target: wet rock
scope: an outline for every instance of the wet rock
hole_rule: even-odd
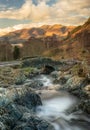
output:
[[[19,95],[18,96],[18,92],[16,88],[6,89],[7,88],[4,88],[0,89],[0,107],[5,107],[16,99],[17,99]]]
[[[49,74],[54,71],[55,71],[55,68],[49,65],[45,65],[42,69],[41,73],[44,74]]]
[[[1,122],[0,123],[0,130],[8,130],[10,129]]]
[[[51,130],[49,129],[54,130],[53,126],[49,123],[48,122],[41,119],[35,116],[30,116],[26,122],[22,124],[17,125],[13,130]]]
[[[25,125],[21,124],[23,125],[16,126],[13,130],[37,130],[32,127],[29,127]]]
[[[11,117],[15,118],[14,119],[14,121],[18,121],[23,115],[23,114],[20,110],[16,104],[8,104],[10,105],[6,106],[6,108]]]
[[[16,77],[15,84],[17,85],[21,85],[25,82],[26,78],[24,74],[22,73],[21,73]]]
[[[76,86],[80,87],[80,86],[85,79],[77,76],[74,76],[70,78],[67,82],[65,86],[65,87],[69,89],[74,89],[78,87]]]
[[[0,101],[0,126],[1,130],[13,130],[13,126],[14,128],[18,122],[22,122],[20,128],[18,124],[18,127],[16,127],[16,130],[19,129],[19,130],[21,129],[25,130],[23,129],[27,129],[29,128],[29,130],[31,129],[31,127],[28,127],[27,123],[25,127],[22,127],[24,122],[26,121],[21,119],[24,117],[22,116],[26,114],[24,113],[33,114],[34,111],[35,113],[36,108],[38,105],[42,105],[41,99],[40,99],[39,95],[32,91],[31,88],[29,88],[25,86],[20,86],[15,88],[13,88],[15,87],[6,89],[4,88],[0,89],[1,96]],[[34,130],[33,127],[32,130]]]
[[[90,99],[85,99],[87,100],[81,100],[81,101],[78,106],[78,109],[80,109],[89,114],[90,114]]]
[[[0,100],[0,107],[5,107],[5,105],[9,103],[9,101],[6,97],[6,95],[1,95]]]
[[[84,99],[87,98],[87,94],[84,90],[84,87],[88,84],[88,80],[86,78],[82,78],[77,76],[73,76],[75,77],[70,78],[66,83],[63,88],[71,93],[76,96],[80,98],[80,99]]]
[[[7,111],[6,110],[4,107],[0,107],[0,116],[4,115]]]
[[[3,126],[7,128],[5,130],[9,129],[7,130],[9,130],[13,128],[16,122],[15,121],[13,117],[10,117],[12,116],[8,114],[4,114],[1,118],[0,116],[0,121],[5,125]],[[1,129],[0,128],[0,130],[1,130]]]
[[[59,77],[60,73],[61,72],[55,71],[53,71],[50,75],[52,78],[57,79]]]
[[[34,92],[29,88],[25,86],[22,86],[18,88],[11,88],[6,91],[6,89],[2,89],[1,92],[2,92],[0,100],[0,107],[6,107],[10,113],[11,114],[12,114],[16,116],[19,115],[17,116],[21,115],[20,112],[17,107],[17,104],[20,105],[28,107],[30,109],[35,109],[38,105],[42,105],[41,99],[40,99],[39,95]],[[18,118],[20,117],[15,117]]]
[[[43,84],[43,83],[38,80],[34,81],[32,81],[28,86],[34,89],[38,89],[42,88]]]
[[[65,85],[68,80],[72,77],[72,74],[68,74],[68,72],[63,72],[59,71],[58,74],[57,78],[54,78],[53,83],[56,84]]]
[[[72,94],[79,98],[79,104],[77,104],[73,110],[74,111],[82,110],[83,111],[89,114],[90,114],[90,100],[89,96],[90,98],[89,85],[89,80],[88,79],[83,77],[73,76],[74,77],[70,78],[62,88],[65,90],[66,90]]]
[[[27,91],[25,94],[21,95],[21,97],[16,100],[16,103],[23,106],[26,106],[27,108],[35,110],[37,106],[42,105],[41,99],[40,99],[39,95],[33,92],[31,92]]]
[[[7,105],[11,103],[9,102],[13,102],[15,104],[16,102],[16,105],[19,105],[28,107],[29,109],[33,109],[39,105],[43,104],[42,103],[40,98],[38,94],[37,94],[33,91],[32,91],[30,87],[24,86],[19,86],[19,88],[11,88],[7,91],[5,100],[9,100],[8,101]]]

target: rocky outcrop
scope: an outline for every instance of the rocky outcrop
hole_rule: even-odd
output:
[[[20,74],[16,77],[15,82],[16,85],[21,85],[25,82],[26,78],[26,76],[21,72],[22,73],[18,73]]]
[[[65,75],[67,74],[63,75],[63,77],[61,76],[57,79],[54,80],[55,85],[56,84],[60,84],[61,86],[57,89],[59,90],[63,90],[67,91],[73,95],[79,98],[79,102],[74,109],[74,111],[78,110],[80,109],[89,114],[90,114],[90,86],[89,88],[90,84],[90,79],[83,77],[76,76],[70,75]]]
[[[37,106],[43,105],[42,104],[41,100],[39,96],[40,95],[38,95],[33,92],[30,93],[28,90],[25,95],[23,95],[19,98],[15,100],[15,104],[16,102],[19,106],[20,105],[27,107],[27,108],[35,110]]]
[[[50,129],[54,130],[53,126],[49,123],[48,122],[41,119],[36,116],[32,116],[35,111],[36,107],[40,105],[42,105],[41,99],[40,99],[39,95],[38,95],[29,88],[21,86],[20,88],[14,88],[7,91],[2,90],[2,98],[0,98],[0,130],[23,130],[27,129],[32,130],[50,130]],[[5,97],[4,95],[5,93]]]
[[[30,116],[27,120],[24,116],[22,120],[26,121],[25,122],[24,124],[21,123],[16,126],[13,130],[51,130],[49,129],[54,130],[53,126],[51,125],[49,125],[51,124],[35,116]]]

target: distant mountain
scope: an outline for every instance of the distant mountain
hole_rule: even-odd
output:
[[[58,35],[59,37],[63,37],[67,35],[68,33],[69,32],[73,29],[75,28],[72,26],[65,26],[58,24],[53,25],[49,26],[51,25],[43,25],[41,28],[46,31],[45,36],[52,36],[54,34]]]
[[[51,56],[58,59],[63,58],[69,58],[84,59],[82,60],[86,59],[90,64],[90,18],[85,22],[86,23],[82,25],[75,28],[70,32],[68,34],[66,38],[61,41],[62,45],[61,43],[60,46],[53,49],[51,49],[46,52],[45,53],[46,56]]]
[[[48,36],[53,36],[51,35],[56,34],[59,38],[63,38],[67,36],[68,32],[69,32],[75,27],[71,26],[65,26],[57,24],[53,25],[44,25],[40,27],[36,28],[35,27],[27,29],[23,29],[12,32],[9,33],[5,35],[0,38],[2,40],[4,39],[5,41],[5,38],[9,40],[10,42],[10,43],[14,44],[12,43],[16,43],[20,44],[18,43],[23,43],[27,41],[30,37],[39,38],[47,37]]]

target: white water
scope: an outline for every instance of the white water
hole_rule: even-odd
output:
[[[43,82],[43,85],[46,86],[51,86],[52,84],[51,80],[49,78],[42,75],[41,77]]]
[[[41,98],[43,103],[43,106],[39,106],[37,109],[37,116],[38,116],[50,122],[54,126],[55,130],[89,130],[90,126],[86,123],[84,122],[90,122],[90,121],[86,116],[81,113],[83,112],[79,113],[73,113],[69,114],[68,115],[67,110],[70,110],[77,102],[77,100],[72,96],[65,92],[58,92],[54,90],[40,90],[41,94]],[[48,86],[48,87],[52,85],[52,81],[48,77],[42,76],[40,78],[41,81],[42,79],[44,86]],[[83,120],[83,122],[80,122],[80,120]]]
[[[40,76],[35,78],[34,80],[37,80],[41,82],[42,84],[43,82],[43,87],[52,86],[52,79],[51,81],[50,77],[42,75],[40,75]]]

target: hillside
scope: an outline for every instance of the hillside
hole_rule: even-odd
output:
[[[8,39],[12,45],[13,43],[17,44],[20,43],[24,43],[31,37],[37,38],[41,38],[49,36],[53,36],[51,35],[56,34],[58,37],[62,39],[63,38],[67,36],[68,32],[69,32],[75,27],[71,26],[65,26],[57,24],[53,25],[44,25],[40,27],[36,28],[35,27],[27,29],[23,29],[12,32],[9,33],[1,37],[0,36],[0,40],[2,40],[6,38],[8,38]]]
[[[55,34],[60,37],[64,37],[67,36],[68,32],[69,32],[75,27],[73,26],[65,26],[58,24],[53,25],[49,26],[51,25],[42,25],[44,26],[40,27],[46,31],[45,36],[53,36],[51,35]]]
[[[69,31],[70,31],[75,27],[68,27],[61,25],[58,24],[54,25],[44,25],[40,27],[36,28],[35,27],[27,29],[23,29],[11,32],[6,35],[5,35],[1,37],[0,38],[0,46],[1,50],[0,54],[1,54],[0,60],[6,59],[4,60],[12,59],[13,57],[13,53],[15,45],[16,46],[18,46],[20,51],[20,55],[19,58],[30,56],[32,56],[41,55],[42,57],[42,54],[51,48],[53,48],[57,46],[58,44],[59,46],[59,41],[62,39],[66,38]],[[8,47],[8,43],[11,47],[10,51],[9,49],[6,50],[8,51],[4,51],[6,53],[3,53],[4,48],[8,48]],[[7,54],[8,56],[8,58],[4,58],[2,57],[6,57]],[[9,53],[9,52],[11,52],[10,56]],[[3,44],[5,44],[5,47],[4,46]]]
[[[36,55],[43,56],[41,55],[51,57],[55,59],[72,59],[87,60],[89,64],[90,62],[90,19],[88,19],[85,24],[75,27],[68,26],[70,27],[63,26],[59,24],[51,25],[44,25],[38,28],[23,29],[9,33],[6,35],[0,38],[0,46],[1,50],[0,55],[4,57],[6,57],[7,54],[9,56],[6,59],[12,59],[13,55],[13,51],[15,46],[18,46],[20,50],[20,56],[19,58],[30,56],[38,56]],[[2,60],[6,58],[1,57],[0,60]],[[6,51],[4,51],[5,53],[2,52],[6,47]],[[10,49],[8,49],[8,48],[8,43],[10,47]]]
[[[45,56],[49,56],[53,57],[52,56],[56,59],[64,58],[64,59],[68,58],[72,58],[72,59],[74,58],[82,60],[83,58],[83,60],[86,59],[90,64],[90,17],[87,22],[84,24],[73,29],[63,41],[62,39],[62,45],[60,45],[60,46],[50,50],[44,53]]]

